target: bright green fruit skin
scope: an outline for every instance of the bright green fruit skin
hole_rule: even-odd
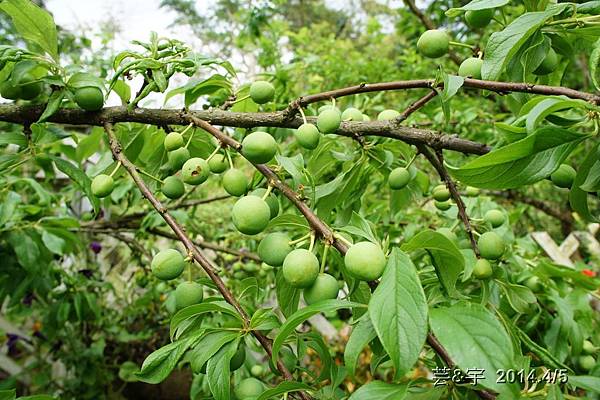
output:
[[[191,185],[198,185],[204,182],[208,177],[210,173],[209,165],[204,159],[200,158],[191,158],[184,163],[182,167],[182,177],[184,182]]]
[[[590,355],[596,353],[597,349],[593,344],[593,343],[588,340],[584,340],[583,343],[582,349],[584,353]]]
[[[233,207],[232,212],[232,219],[236,229],[242,233],[249,235],[253,235],[262,232],[268,224],[270,220],[271,211],[267,203],[257,196],[245,196],[238,200]]]
[[[557,170],[553,173],[552,173],[550,177],[552,181],[557,187],[564,188],[571,188],[576,175],[576,171],[569,165],[565,164],[561,164]]]
[[[256,377],[260,377],[264,375],[265,371],[264,367],[260,365],[255,365],[251,367],[250,372],[252,376]]]
[[[186,281],[179,284],[175,290],[176,308],[180,309],[196,304],[201,303],[203,299],[203,287],[199,283]]]
[[[276,196],[271,192],[265,200],[268,205],[270,209],[270,213],[271,219],[275,217],[279,214],[279,202]],[[267,189],[263,188],[259,188],[254,190],[249,195],[259,197],[262,199]]]
[[[489,223],[493,228],[496,228],[500,226],[504,223],[505,219],[504,215],[501,211],[495,209],[491,210],[490,210],[485,213],[484,218],[485,222]]]
[[[445,236],[446,238],[455,243],[458,243],[458,238],[454,232],[449,228],[448,228],[443,227],[436,230],[439,233]]]
[[[537,75],[546,75],[552,72],[557,69],[558,63],[558,57],[555,51],[551,47],[549,51],[546,55],[542,62],[538,67],[533,73]]]
[[[277,150],[277,144],[274,138],[266,132],[262,131],[256,131],[251,133],[242,140],[242,154],[251,162],[257,164],[263,164],[269,162],[274,156]]]
[[[175,150],[168,152],[168,160],[170,165],[173,170],[177,170],[181,169],[184,163],[190,158],[190,154],[187,148],[182,147]]]
[[[363,121],[363,115],[361,111],[356,108],[352,107],[345,109],[342,114],[341,117],[343,121]]]
[[[499,235],[494,232],[484,232],[480,237],[478,241],[478,245],[481,256],[486,259],[491,260],[496,260],[500,258],[503,254],[505,250],[505,246],[504,241]]]
[[[365,281],[371,281],[380,277],[384,270],[386,263],[385,255],[380,247],[376,244],[366,241],[353,244],[348,250],[344,258],[344,261],[346,269],[350,275],[357,279]]]
[[[299,288],[306,288],[312,285],[315,281],[319,273],[319,262],[315,255],[311,252],[305,249],[295,249],[286,256],[283,263],[283,270],[282,270],[284,278],[291,286]]]
[[[285,258],[292,250],[290,243],[289,245],[290,240],[287,234],[275,232],[277,233],[272,233],[263,238],[258,247],[258,254],[262,261],[271,266],[280,266],[284,263]]]
[[[264,81],[256,81],[251,84],[249,93],[251,98],[255,103],[259,104],[263,104],[272,101],[274,97],[275,92],[275,88],[270,82]]]
[[[481,280],[491,277],[493,272],[492,267],[488,260],[484,259],[478,259],[475,264],[473,271],[473,275],[478,279],[483,279]]]
[[[325,134],[333,133],[340,127],[341,121],[341,114],[337,108],[332,108],[330,107],[319,114],[317,120],[317,126],[320,131]]]
[[[468,26],[472,29],[484,28],[489,24],[493,17],[494,9],[485,9],[481,10],[470,10],[465,13],[465,21]]]
[[[309,123],[304,123],[295,131],[294,135],[299,144],[304,148],[311,150],[315,149],[318,145],[321,135],[318,128],[314,125]]]
[[[174,249],[167,249],[162,251],[161,251],[154,256],[151,263],[151,271],[156,277],[162,280],[169,280],[174,279],[180,276],[184,269],[185,263],[183,255],[178,251]]]
[[[94,178],[91,183],[91,189],[93,194],[98,197],[103,198],[111,194],[113,190],[114,186],[114,181],[112,177],[104,174],[100,174],[95,177]]]
[[[11,83],[5,81],[0,84],[0,94],[3,98],[11,100],[16,100],[20,98],[22,94],[22,90],[20,86],[14,86],[10,84]]]
[[[593,356],[589,355],[584,355],[586,356],[580,356],[578,360],[579,367],[583,370],[585,371],[589,371],[590,370],[596,366],[596,361]]]
[[[435,207],[441,211],[447,211],[451,206],[452,205],[450,201],[439,201],[435,200],[434,203]]]
[[[246,351],[245,346],[241,345],[233,356],[230,361],[230,371],[232,372],[240,368],[243,364],[246,358]]]
[[[524,283],[526,287],[527,287],[534,292],[538,292],[542,290],[542,285],[538,276],[530,276]]]
[[[248,179],[245,174],[241,170],[231,168],[223,176],[222,184],[224,188],[227,193],[233,196],[240,196],[246,193],[248,188]]]
[[[165,178],[161,187],[161,190],[164,195],[170,199],[175,199],[180,197],[185,193],[185,188],[183,182],[178,177],[172,176],[168,176],[170,177]]]
[[[422,34],[417,43],[417,47],[420,53],[429,58],[438,58],[448,53],[449,47],[449,37],[445,31],[441,30],[428,30]]]
[[[470,187],[470,186],[466,188],[466,196],[469,197],[475,197],[479,195],[479,189],[474,187]]]
[[[389,176],[388,181],[390,188],[394,190],[398,190],[404,188],[410,181],[410,173],[405,167],[399,167],[392,170]]]
[[[483,64],[483,60],[479,58],[472,57],[464,60],[459,67],[458,74],[463,77],[468,77],[476,79],[481,79],[481,69]]]
[[[321,273],[317,277],[313,284],[309,288],[304,289],[303,294],[305,302],[310,305],[322,300],[333,299],[337,298],[339,290],[338,282],[334,277],[328,274]]]
[[[371,121],[371,119],[368,115],[364,114],[363,115],[363,121],[368,122],[366,121]]]
[[[380,121],[388,120],[392,120],[401,115],[398,111],[390,109],[387,109],[382,111],[378,114],[377,120]]]
[[[177,132],[169,132],[165,137],[164,142],[164,146],[167,151],[173,151],[183,147],[184,143],[184,139],[181,133]]]
[[[256,398],[262,394],[264,390],[264,386],[262,382],[253,377],[242,380],[234,389],[234,394],[238,400],[251,400]]]
[[[215,154],[208,162],[209,168],[212,173],[220,174],[221,173],[227,170],[228,166],[228,161],[226,157],[224,155],[220,154]]]
[[[438,185],[433,189],[432,194],[434,199],[440,202],[442,202],[446,201],[450,199],[450,193],[446,186],[444,185]]]
[[[87,111],[98,111],[103,107],[104,103],[104,96],[101,90],[96,87],[91,86],[89,87],[83,87],[75,89],[74,98],[75,101],[79,107]]]

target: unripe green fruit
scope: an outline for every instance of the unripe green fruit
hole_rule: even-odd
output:
[[[280,266],[284,263],[285,258],[292,250],[290,243],[289,245],[290,240],[287,234],[275,232],[277,233],[272,233],[263,238],[258,247],[258,254],[262,261],[271,266]]]
[[[97,87],[89,86],[91,87],[82,87],[75,89],[74,98],[75,101],[79,107],[87,111],[96,111],[100,110],[103,106],[104,102],[104,96],[101,90]]]
[[[242,140],[242,154],[251,162],[255,164],[263,164],[268,162],[275,156],[277,149],[277,144],[274,138],[266,132],[262,131],[256,131],[251,133]]]
[[[85,212],[81,215],[81,219],[84,221],[89,221],[93,220],[93,214],[90,212]]]
[[[476,79],[481,79],[481,69],[483,64],[483,60],[475,57],[465,59],[459,66],[458,74],[463,77],[468,77]]]
[[[164,142],[164,146],[167,151],[173,151],[178,149],[184,146],[184,139],[181,133],[177,132],[169,132],[165,137]]]
[[[293,372],[296,368],[297,359],[296,356],[290,348],[286,347],[282,347],[279,353],[279,359],[284,365],[288,371]],[[269,363],[270,368],[273,373],[280,375],[280,373],[276,366],[273,365],[273,363]]]
[[[437,209],[441,211],[446,211],[451,208],[451,202],[447,200],[448,201],[436,201],[438,200],[434,201],[434,204]]]
[[[3,98],[11,100],[16,100],[20,98],[22,94],[22,90],[20,86],[14,86],[9,83],[10,82],[5,81],[0,84],[0,94]]]
[[[504,223],[505,219],[504,215],[501,211],[494,209],[490,210],[485,213],[484,218],[485,222],[489,223],[493,228],[496,228],[500,226]]]
[[[208,162],[209,167],[210,171],[214,173],[219,174],[227,170],[228,166],[229,166],[227,158],[224,155],[220,154],[215,154]]]
[[[590,355],[586,355],[584,356],[580,356],[578,360],[579,367],[583,370],[585,371],[589,371],[590,370],[596,366],[596,361],[594,357]]]
[[[382,111],[378,114],[377,120],[380,121],[388,120],[392,120],[400,116],[400,114],[397,110],[387,109]]]
[[[178,177],[174,176],[170,176],[165,178],[161,187],[161,190],[164,195],[170,199],[175,199],[180,197],[184,194],[185,188],[183,182]]]
[[[480,237],[478,241],[478,245],[481,256],[486,259],[491,260],[496,260],[500,258],[503,254],[505,250],[505,246],[504,241],[499,235],[494,232],[484,232]]]
[[[233,273],[233,278],[237,280],[240,280],[245,278],[246,276],[245,272],[241,271],[240,271]]]
[[[318,115],[317,122],[317,126],[320,131],[325,134],[333,133],[340,127],[341,121],[341,114],[337,108],[332,107],[325,110]]]
[[[265,371],[264,367],[260,365],[255,365],[251,367],[250,372],[252,376],[257,377],[261,377],[264,375]]]
[[[170,167],[174,170],[180,170],[185,162],[190,158],[190,154],[187,148],[182,147],[175,150],[168,152],[168,160]]]
[[[569,165],[565,164],[561,164],[558,169],[553,172],[550,177],[552,181],[557,187],[564,188],[571,188],[576,175],[576,171]]]
[[[175,291],[176,307],[178,310],[195,304],[201,303],[203,299],[203,288],[201,284],[194,282],[185,281],[179,284]]]
[[[432,194],[434,199],[440,202],[442,202],[446,201],[450,199],[450,192],[446,186],[444,185],[438,185],[433,189]]]
[[[463,239],[458,242],[458,245],[460,249],[471,249],[471,243],[469,239]]]
[[[178,251],[174,249],[168,249],[161,251],[154,256],[151,263],[151,271],[158,279],[165,280],[170,280],[179,277],[184,270],[185,262],[183,255]]]
[[[222,184],[224,188],[227,193],[233,196],[240,196],[246,193],[248,188],[248,179],[245,174],[241,171],[237,169],[232,168],[227,171],[223,176]]]
[[[240,345],[240,346],[230,361],[230,371],[232,372],[240,368],[243,364],[246,358],[246,350],[244,345]]]
[[[317,276],[317,277],[313,284],[309,287],[304,289],[303,294],[305,302],[310,305],[322,300],[335,299],[337,298],[339,290],[338,282],[334,277],[328,274],[322,273]]]
[[[29,74],[25,74],[20,80],[19,82],[21,86],[21,93],[20,98],[26,100],[31,100],[39,96],[43,89],[43,82],[39,81],[36,81],[35,77]]]
[[[295,138],[301,146],[307,149],[312,150],[316,148],[320,140],[321,134],[318,129],[315,125],[309,123],[305,123],[300,126],[294,133]]]
[[[305,249],[295,249],[286,256],[283,263],[283,277],[291,286],[299,288],[305,288],[311,286],[315,281],[319,273],[319,261],[313,253]]]
[[[409,170],[403,167],[399,167],[392,170],[389,176],[388,181],[390,188],[394,190],[398,190],[404,188],[410,181],[410,175]]]
[[[241,381],[234,389],[234,394],[238,400],[250,400],[255,399],[263,393],[264,389],[263,383],[255,378],[246,378]]]
[[[356,108],[352,107],[345,109],[342,114],[341,117],[343,121],[363,121],[363,115],[361,111]]]
[[[538,292],[542,290],[542,285],[538,276],[531,276],[524,282],[526,287],[527,287],[534,292]]]
[[[232,219],[236,229],[242,233],[249,235],[253,235],[262,232],[268,224],[270,220],[271,211],[267,203],[259,197],[253,196],[245,196],[238,200],[233,207],[232,212]]]
[[[489,24],[493,17],[494,11],[493,7],[490,9],[474,10],[470,10],[465,13],[465,21],[468,26],[472,29],[484,28]]]
[[[443,227],[436,230],[439,233],[443,235],[449,240],[455,243],[459,242],[458,241],[458,237],[456,235],[450,228]]]
[[[112,177],[108,175],[104,174],[100,174],[93,178],[91,183],[91,187],[92,193],[96,196],[101,198],[109,196],[112,192],[114,188],[114,181]]]
[[[470,186],[466,188],[466,193],[465,193],[467,197],[475,197],[479,195],[479,189],[474,187],[470,187]]]
[[[473,276],[474,276],[478,279],[482,280],[491,277],[493,272],[492,267],[488,260],[484,259],[478,259],[475,264],[473,271]]]
[[[183,164],[181,174],[184,182],[191,185],[198,185],[204,182],[208,178],[210,171],[208,163],[204,159],[195,157],[197,158],[191,158]]]
[[[256,264],[252,262],[247,262],[242,265],[242,268],[245,272],[252,273],[256,272],[259,268],[260,267]]]
[[[420,53],[429,58],[438,58],[448,53],[449,49],[449,42],[450,40],[448,34],[442,30],[428,30],[422,34],[417,43],[417,47]]]
[[[383,273],[386,263],[385,255],[379,245],[368,241],[364,241],[355,244],[350,247],[346,253],[344,260],[346,269],[350,275],[357,279],[365,281],[372,281],[380,277]]]
[[[275,218],[279,213],[279,202],[275,194],[272,191],[265,200],[269,207],[270,211],[270,219]],[[267,189],[263,188],[259,188],[252,191],[249,195],[258,197],[262,199],[266,193]]]
[[[593,343],[588,340],[584,340],[583,343],[582,347],[583,353],[590,355],[595,353],[597,352],[597,348],[593,345]]]
[[[551,47],[542,62],[533,73],[536,75],[546,75],[552,72],[557,69],[558,63],[558,57],[555,51]]]
[[[249,93],[251,98],[255,103],[259,104],[263,104],[272,101],[274,97],[275,92],[275,88],[270,82],[264,81],[256,81],[251,84]]]

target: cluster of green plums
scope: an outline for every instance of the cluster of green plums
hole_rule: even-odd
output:
[[[582,347],[582,353],[577,360],[577,364],[581,370],[585,371],[589,371],[594,368],[597,364],[596,359],[594,356],[598,352],[598,348],[589,340],[584,340]]]
[[[432,29],[425,32],[421,35],[417,42],[417,48],[420,53],[426,57],[431,58],[438,58],[448,54],[451,43],[450,37],[446,31],[439,29]],[[473,30],[485,28],[492,20],[494,16],[494,8],[474,10],[466,11],[464,15],[465,23]],[[483,61],[480,57],[469,57],[460,64],[458,72],[459,76],[481,79],[481,72]],[[558,55],[551,46],[540,64],[533,72],[536,75],[546,75],[556,70],[558,63]]]

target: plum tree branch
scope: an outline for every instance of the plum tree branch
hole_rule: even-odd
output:
[[[104,127],[109,139],[109,142],[113,157],[116,161],[120,161],[144,196],[160,214],[173,231],[178,239],[184,246],[189,255],[202,267],[205,272],[214,283],[225,300],[236,310],[243,320],[245,327],[249,325],[249,316],[226,286],[225,284],[215,271],[213,265],[195,245],[185,232],[184,228],[175,220],[147,186],[139,174],[135,165],[125,156],[113,130],[111,123],[106,123]],[[251,330],[252,333],[270,357],[272,353],[272,344],[270,340],[259,331]],[[292,375],[282,362],[278,359],[277,366],[286,380],[294,380]],[[298,395],[304,400],[311,400],[310,396],[303,392],[298,392]]]

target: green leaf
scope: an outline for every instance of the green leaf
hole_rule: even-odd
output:
[[[215,332],[210,332],[203,336],[201,340],[197,343],[191,353],[191,365],[194,372],[199,371],[210,358],[223,346],[239,337],[239,331],[217,331]]]
[[[560,128],[552,127],[544,127],[538,129],[532,134],[519,141],[507,145],[468,162],[460,168],[447,166],[452,175],[466,185],[488,189],[508,189],[531,184],[547,177],[558,168],[578,143],[589,137]]]
[[[21,133],[13,132],[3,132],[0,136],[0,145],[15,144],[21,147],[23,147],[27,146],[27,140],[26,136]]]
[[[449,295],[454,297],[458,295],[456,288],[456,282],[465,265],[464,257],[454,242],[451,241],[440,233],[430,230],[426,230],[417,234],[408,242],[401,246],[402,250],[407,252],[420,249],[424,249],[430,254],[438,277],[444,289]]]
[[[0,227],[4,225],[11,220],[16,210],[18,205],[22,202],[21,196],[15,192],[9,191],[7,195],[4,199],[2,204],[0,204]]]
[[[531,290],[525,286],[515,284],[505,283],[499,280],[498,282],[504,291],[507,299],[512,308],[517,312],[525,314],[529,312],[529,305],[535,303],[537,300],[535,296]]]
[[[278,269],[276,276],[276,282],[275,282],[277,302],[282,313],[285,317],[288,317],[294,313],[298,308],[300,297],[301,291],[298,289],[293,287],[285,280],[283,276],[282,269]]]
[[[574,100],[557,97],[552,97],[550,98],[546,98],[535,105],[528,114],[526,120],[526,128],[529,133],[533,132],[546,117],[557,111],[564,110],[571,110],[580,108],[585,109],[587,108],[587,102],[580,100]]]
[[[198,339],[198,335],[177,341],[164,346],[150,354],[143,362],[140,372],[136,374],[139,380],[147,383],[156,384],[162,382],[171,372],[175,367],[183,355],[194,343]]]
[[[66,243],[64,239],[52,233],[47,230],[43,230],[42,235],[42,241],[47,248],[53,253],[58,255],[62,255],[65,253]]]
[[[16,398],[16,389],[10,389],[6,390],[0,390],[0,400],[15,400]]]
[[[90,134],[79,140],[76,150],[76,158],[80,163],[95,153],[99,151],[101,142],[104,135],[103,129],[99,128],[93,128]]]
[[[568,383],[576,387],[595,393],[600,393],[600,377],[583,375],[581,376],[568,376]]]
[[[401,400],[405,398],[407,389],[406,385],[402,385],[392,384],[380,381],[372,381],[361,387],[350,396],[349,400]]]
[[[31,273],[35,273],[39,270],[41,266],[39,262],[40,250],[35,240],[28,234],[21,230],[12,230],[8,236],[8,241],[11,245],[17,257],[19,264],[26,270]]]
[[[304,383],[292,381],[284,381],[275,387],[267,390],[262,393],[256,400],[267,400],[276,396],[279,396],[286,393],[311,390],[312,388]]]
[[[45,108],[43,112],[39,118],[37,122],[39,123],[44,122],[47,120],[60,109],[60,107],[65,96],[65,91],[63,87],[57,90],[53,90],[49,98]]]
[[[281,229],[306,230],[310,229],[306,219],[298,215],[292,214],[281,214],[271,220],[266,230]]]
[[[37,46],[49,54],[56,61],[58,61],[58,47],[56,26],[51,15],[30,0],[4,0],[0,5],[0,10],[4,11],[11,18],[16,29],[23,38],[28,42]]]
[[[239,340],[235,340],[220,348],[218,352],[208,360],[207,369],[207,379],[210,390],[215,400],[230,400],[230,363],[231,359],[237,350]]]
[[[417,360],[426,338],[427,332],[427,303],[424,292],[413,264],[408,255],[395,247],[389,258],[379,285],[373,294],[368,308],[373,326],[383,346],[389,355],[396,369],[396,377],[400,377],[411,368]]]
[[[93,74],[82,72],[77,72],[70,77],[67,83],[68,86],[75,89],[85,87],[95,87],[99,89],[104,92],[105,88],[104,81],[95,75]]]
[[[76,166],[70,162],[55,156],[49,156],[54,162],[56,167],[61,171],[67,175],[81,188],[88,198],[94,209],[95,214],[97,214],[100,206],[99,199],[92,193],[91,188],[91,181],[85,173],[80,169]]]
[[[500,32],[496,32],[491,35],[487,43],[485,50],[485,57],[482,69],[482,78],[486,80],[497,80],[503,71],[508,62],[520,49],[527,39],[543,26],[546,21],[552,17],[562,12],[568,5],[562,4],[556,6],[550,7],[545,11],[525,13],[514,20]]]
[[[588,176],[594,171],[598,158],[598,153],[600,150],[600,145],[595,145],[588,153],[582,164],[580,165],[569,193],[569,201],[572,209],[584,220],[590,222],[599,222],[600,219],[590,211],[588,200],[588,193],[582,189],[582,185],[587,182]]]
[[[121,100],[122,105],[127,105],[131,99],[131,89],[128,84],[124,81],[119,79],[114,84],[112,88],[113,91],[118,95]]]
[[[340,231],[346,232],[352,235],[358,236],[367,240],[374,243],[379,243],[379,242],[376,236],[373,232],[369,223],[364,217],[354,211],[353,210],[349,223],[343,227],[338,228],[339,232]]]
[[[272,356],[274,365],[276,364],[278,359],[278,354],[286,339],[296,328],[300,324],[312,316],[321,312],[326,313],[338,310],[343,308],[366,307],[364,304],[349,302],[349,301],[333,299],[335,300],[323,300],[308,306],[297,311],[287,319],[280,329],[273,343]]]
[[[496,370],[513,368],[515,364],[513,345],[502,324],[484,307],[478,304],[462,303],[448,307],[430,309],[430,325],[433,332],[446,350],[453,361],[464,371],[468,369],[483,369],[484,379],[480,382],[482,386],[502,393],[508,391],[514,394],[518,393],[518,387],[512,384],[500,384],[496,382]]]
[[[600,70],[597,68],[600,64],[600,38],[595,43],[592,52],[591,51],[589,62],[590,74],[593,84],[597,91],[600,91]]]
[[[175,337],[177,331],[179,327],[183,322],[193,318],[196,318],[204,314],[214,312],[219,312],[227,314],[241,320],[239,315],[231,305],[223,301],[218,301],[216,302],[205,302],[189,306],[184,308],[179,311],[172,317],[170,325],[170,334],[171,338]]]
[[[354,376],[356,366],[359,356],[363,350],[377,335],[369,316],[360,319],[358,323],[354,325],[353,329],[344,351],[344,364],[348,369],[348,373],[352,376]]]
[[[450,17],[454,17],[461,14],[465,11],[474,10],[480,10],[501,7],[508,4],[510,0],[473,0],[462,7],[449,9],[445,14]]]

